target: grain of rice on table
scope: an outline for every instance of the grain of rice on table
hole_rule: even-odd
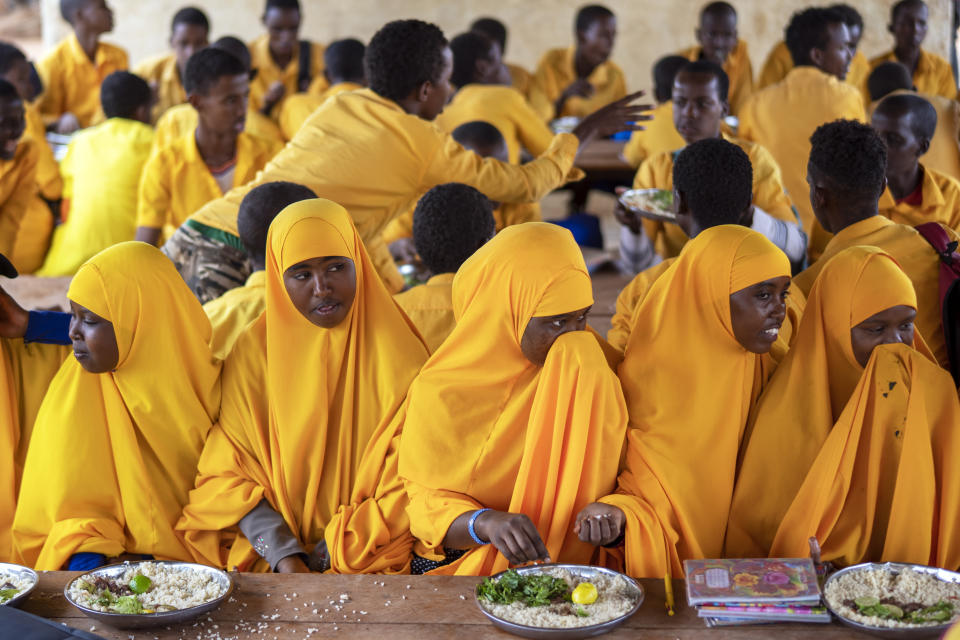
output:
[[[227,588],[208,574],[187,566],[173,566],[149,562],[130,565],[120,578],[111,578],[121,585],[129,583],[135,575],[141,574],[151,579],[152,583],[151,588],[140,596],[142,602],[157,605],[164,605],[182,609],[198,606],[222,596]],[[96,604],[96,596],[81,588],[81,580],[75,580],[71,585],[69,590],[70,598],[82,606],[99,611],[110,612],[109,608]]]
[[[897,574],[881,569],[865,569],[860,571],[849,572],[830,582],[825,589],[825,597],[833,609],[847,619],[874,627],[902,628],[948,624],[960,619],[960,584],[942,581],[932,574],[906,569]],[[929,608],[944,600],[954,604],[954,616],[947,621],[923,623],[908,623],[895,620],[863,615],[843,602],[865,596],[919,604]]]

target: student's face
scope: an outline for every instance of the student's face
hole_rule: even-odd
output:
[[[170,40],[170,44],[175,53],[178,67],[182,74],[186,67],[187,60],[196,52],[208,46],[208,31],[203,26],[184,23],[179,23],[173,27]]]
[[[18,143],[25,130],[25,124],[23,104],[20,99],[0,101],[0,159],[8,160],[14,157]]]
[[[499,44],[493,42],[487,55],[483,58],[477,60],[475,74],[476,82],[486,84],[509,84],[509,72],[503,62]]]
[[[350,258],[339,256],[329,256],[308,259],[292,266],[283,273],[284,284],[289,297],[294,306],[304,317],[317,326],[328,329],[334,328],[346,318],[352,306],[356,293],[356,276],[354,263]]]
[[[532,317],[528,323],[521,340],[520,346],[524,356],[532,363],[538,367],[542,367],[550,349],[557,338],[561,335],[568,332],[585,330],[587,318],[592,306],[569,313],[553,316]]]
[[[617,26],[615,17],[608,17],[595,20],[586,30],[577,33],[577,49],[579,54],[592,66],[600,65],[608,60],[612,52],[616,38]]]
[[[263,16],[263,23],[267,29],[269,40],[269,47],[272,53],[277,56],[291,56],[297,42],[300,23],[300,12],[295,9],[270,7]]]
[[[862,29],[860,25],[847,25],[850,36],[850,40],[852,47],[851,55],[855,54],[858,48],[859,44],[862,37]]]
[[[434,120],[443,110],[449,100],[452,90],[450,83],[453,65],[452,53],[448,46],[443,49],[443,63],[438,77],[435,82],[428,82],[421,86],[421,106],[420,117],[427,120]]]
[[[812,60],[816,66],[826,73],[833,75],[841,80],[845,79],[852,59],[852,52],[855,48],[848,28],[844,23],[831,24],[828,28],[829,39],[824,49],[814,48],[811,53]]]
[[[13,64],[9,70],[1,78],[13,84],[21,98],[28,100],[33,92],[31,80],[31,68],[29,64],[26,60],[19,60]]]
[[[729,295],[732,327],[737,341],[748,351],[759,354],[768,353],[777,339],[780,328],[785,318],[786,309],[785,302],[790,283],[790,277],[782,276],[758,283]]]
[[[72,316],[69,328],[69,336],[73,344],[74,355],[77,360],[86,371],[97,374],[109,372],[116,369],[119,359],[119,352],[114,328],[111,322],[70,300]]]
[[[877,110],[872,117],[872,126],[879,134],[886,144],[888,152],[887,157],[887,174],[896,175],[907,173],[914,169],[919,159],[929,149],[929,141],[917,138],[911,128],[913,115],[908,113],[897,116],[890,116]]]
[[[89,0],[82,5],[77,14],[78,21],[85,25],[91,32],[98,33],[107,33],[113,30],[114,24],[113,12],[109,7],[104,0]]]
[[[851,339],[852,347],[856,360],[861,366],[866,367],[873,350],[877,345],[903,343],[909,345],[913,343],[914,335],[914,322],[916,315],[916,310],[909,306],[899,305],[880,312],[863,321],[851,329]]]
[[[218,133],[227,134],[232,132],[237,135],[244,130],[249,94],[249,81],[247,73],[242,75],[220,77],[210,90],[207,95],[194,94],[190,96],[190,102],[196,109],[205,129]]]
[[[896,17],[888,29],[894,35],[896,48],[911,50],[919,48],[924,40],[928,29],[928,7],[924,4],[906,5],[899,10]]]
[[[681,72],[676,75],[672,92],[674,125],[687,144],[708,138],[719,137],[721,121],[728,111],[727,103],[719,100],[718,79],[712,74],[696,74]]]
[[[720,14],[707,13],[702,16],[699,28],[695,30],[696,37],[702,48],[703,56],[707,59],[721,65],[725,62],[728,56],[737,44],[737,15],[727,12]]]

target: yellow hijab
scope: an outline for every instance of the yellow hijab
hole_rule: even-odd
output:
[[[125,242],[103,251],[80,267],[68,290],[68,298],[113,323],[119,351],[118,367],[110,373],[90,374],[73,357],[65,361],[51,384],[38,415],[26,461],[21,492],[14,523],[14,543],[23,561],[45,570],[58,570],[74,553],[91,552],[114,556],[125,552],[151,554],[160,559],[190,559],[173,527],[191,488],[206,434],[216,419],[220,400],[220,365],[209,351],[210,325],[200,305],[168,259],[155,248],[143,243]]]
[[[289,205],[272,223],[268,235],[266,274],[266,310],[240,337],[224,366],[224,390],[220,424],[212,431],[200,463],[197,484],[179,525],[198,561],[248,570],[260,559],[244,537],[221,536],[264,498],[283,516],[291,531],[307,549],[319,542],[338,505],[349,504],[361,456],[374,439],[391,437],[388,426],[403,401],[409,384],[428,355],[422,340],[384,287],[345,208],[330,201],[316,198]],[[283,272],[295,263],[321,256],[344,256],[355,262],[356,294],[348,316],[338,326],[328,330],[314,325],[293,306],[283,283]]]
[[[683,559],[720,557],[732,491],[738,448],[748,416],[766,378],[766,358],[748,351],[733,336],[729,295],[754,284],[791,273],[787,256],[760,234],[742,226],[724,225],[705,230],[685,245],[679,258],[654,284],[634,316],[635,321],[619,371],[630,415],[625,469],[620,474],[617,493],[601,500],[621,508],[627,516],[625,535],[627,573],[643,577],[662,577],[666,572],[681,576]]]
[[[399,474],[408,482],[410,528],[435,560],[443,557],[443,540],[452,522],[465,512],[485,507],[529,515],[554,561],[589,563],[595,551],[571,533],[577,511],[613,488],[626,424],[625,408],[619,385],[595,337],[586,331],[567,333],[556,340],[542,368],[532,364],[521,352],[520,341],[531,317],[567,313],[593,305],[592,286],[580,251],[568,230],[545,223],[526,223],[506,228],[464,263],[453,281],[453,302],[457,325],[410,387],[407,415],[400,444]],[[507,560],[489,544],[472,550],[434,573],[485,575],[507,568]]]
[[[880,311],[900,305],[916,308],[916,296],[910,279],[889,255],[874,247],[857,246],[846,249],[830,259],[811,288],[805,312],[793,346],[773,376],[759,401],[746,435],[727,535],[726,554],[736,557],[764,557],[768,552],[778,526],[822,445],[842,413],[865,371],[854,356],[850,332],[853,327]],[[929,353],[916,332],[914,347]]]

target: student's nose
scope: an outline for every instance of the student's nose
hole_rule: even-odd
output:
[[[72,316],[69,325],[68,332],[68,336],[71,341],[82,341],[82,335],[79,329],[79,322],[75,316]]]

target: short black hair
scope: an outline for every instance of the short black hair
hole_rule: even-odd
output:
[[[478,147],[493,147],[502,144],[506,144],[503,136],[497,127],[490,123],[485,121],[476,120],[461,124],[452,131],[451,136],[459,143],[463,146],[475,149]]]
[[[176,29],[176,25],[184,24],[202,27],[209,33],[210,27],[209,19],[206,14],[199,8],[189,6],[180,9],[174,14],[171,24],[171,32]]]
[[[907,93],[888,96],[877,105],[875,113],[880,113],[892,117],[898,117],[908,114],[912,115],[911,122],[911,130],[915,137],[929,141],[933,138],[937,126],[938,116],[935,108],[929,101],[918,95]]]
[[[251,259],[259,269],[265,264],[268,231],[271,223],[278,214],[291,204],[305,200],[318,198],[310,188],[300,184],[283,181],[274,181],[259,185],[250,190],[241,201],[237,216],[238,235]]]
[[[828,8],[836,12],[842,16],[845,24],[849,27],[858,27],[862,30],[864,25],[863,18],[859,11],[848,4],[839,3],[832,5]]]
[[[869,75],[867,85],[871,100],[876,101],[897,90],[912,90],[914,86],[911,71],[901,63],[893,61],[888,61],[877,66]]]
[[[927,6],[923,0],[900,0],[891,7],[890,19],[891,23],[895,22],[900,11],[908,7],[917,6]]]
[[[424,264],[435,274],[456,272],[464,262],[493,236],[495,227],[490,200],[479,191],[467,185],[458,183],[448,183],[434,187],[421,197],[415,208],[413,218],[413,239],[416,250]]]
[[[266,0],[265,4],[264,13],[270,9],[291,9],[299,11],[301,10],[300,4],[298,0]]]
[[[60,0],[59,6],[61,15],[64,20],[73,26],[73,20],[76,13],[81,10],[88,0]]]
[[[715,2],[711,2],[703,7],[700,13],[700,18],[701,22],[705,15],[718,15],[731,14],[736,17],[737,13],[734,7],[729,2],[717,1]]]
[[[596,5],[587,5],[579,9],[576,15],[575,22],[575,33],[581,33],[586,31],[596,22],[610,18],[614,18],[615,14],[608,8],[604,6],[595,4]]]
[[[350,38],[335,41],[329,44],[324,51],[324,64],[331,78],[341,80],[359,81],[364,78],[363,62],[365,47],[363,43],[356,39]]]
[[[652,69],[652,73],[654,85],[654,96],[657,101],[661,103],[669,101],[672,97],[672,91],[674,79],[679,70],[687,64],[689,60],[681,56],[673,55],[669,55],[661,58],[655,63]]]
[[[233,36],[223,36],[211,44],[210,47],[227,53],[236,58],[249,70],[252,64],[251,57],[249,50],[245,43],[241,40]]]
[[[810,56],[810,49],[825,49],[829,42],[829,30],[832,25],[839,24],[846,24],[843,15],[831,9],[817,7],[813,7],[793,14],[785,32],[785,42],[789,50],[795,66],[814,66]]]
[[[719,99],[723,102],[728,101],[729,93],[729,77],[720,65],[710,61],[704,60],[699,60],[695,61],[688,61],[684,66],[679,69],[678,73],[684,73],[708,75],[715,77],[717,79],[718,95]]]
[[[23,100],[16,89],[13,84],[6,80],[0,78],[0,101],[18,101],[22,102]]]
[[[443,51],[449,44],[437,25],[414,19],[390,21],[374,35],[367,47],[364,59],[364,66],[369,87],[380,96],[395,101],[404,99],[424,83],[438,81],[444,63]]]
[[[488,59],[493,49],[494,41],[480,33],[471,31],[458,35],[451,40],[449,45],[453,55],[453,69],[450,81],[457,87],[462,87],[472,82],[475,74],[477,61]]]
[[[738,146],[720,138],[707,138],[688,145],[676,156],[673,168],[673,183],[677,191],[684,194],[690,213],[701,229],[724,224],[738,224],[744,213],[751,205],[753,186],[753,169],[748,155]]]
[[[153,98],[151,89],[147,82],[138,75],[124,71],[117,71],[108,75],[101,84],[100,91],[100,99],[102,108],[107,118],[118,118],[136,119],[136,112],[139,108],[150,105]]]
[[[831,185],[834,195],[839,203],[848,205],[853,209],[869,201],[875,205],[884,189],[887,160],[887,150],[884,141],[871,126],[852,120],[837,120],[818,127],[810,138],[811,146],[809,166]]]
[[[27,59],[24,53],[17,47],[10,43],[0,41],[0,74],[6,74],[20,61],[26,62]]]
[[[470,30],[481,33],[499,44],[502,53],[505,53],[506,46],[507,30],[504,24],[500,21],[491,17],[486,17],[475,20],[470,26]]]
[[[207,95],[220,78],[229,76],[246,75],[248,70],[238,58],[216,47],[207,47],[195,53],[188,60],[185,71],[184,86],[187,94]]]

